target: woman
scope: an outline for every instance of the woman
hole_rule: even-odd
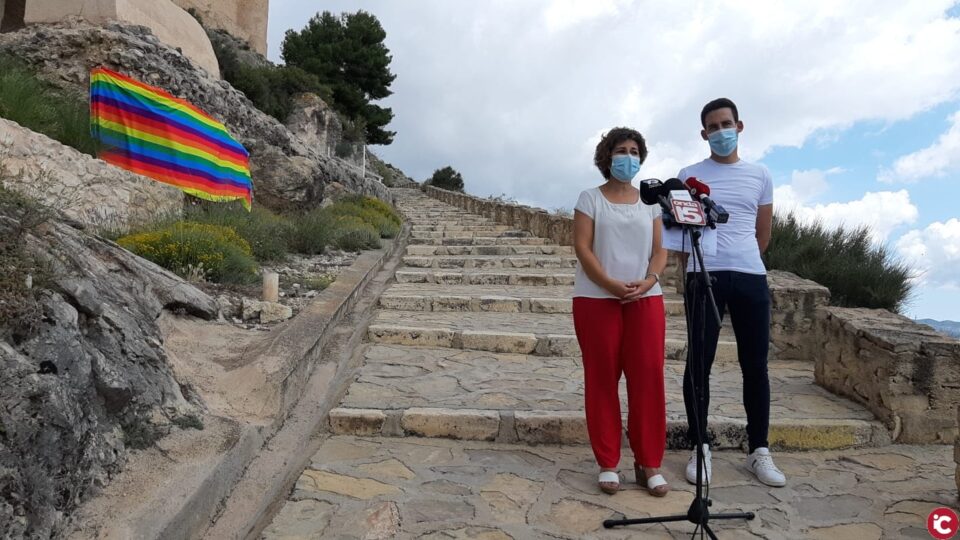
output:
[[[653,495],[663,497],[670,489],[659,470],[666,443],[664,370],[665,314],[659,275],[665,269],[667,253],[661,246],[661,222],[659,209],[640,202],[639,190],[630,184],[648,154],[643,136],[633,129],[615,128],[603,136],[596,148],[594,162],[606,180],[603,185],[582,192],[575,207],[574,224],[574,245],[578,261],[573,296],[574,324],[583,359],[587,427],[592,448],[601,470],[598,481],[601,491],[611,494],[619,490],[618,466],[620,457],[621,415],[618,387],[621,373],[626,375],[628,402],[628,439],[635,458],[634,464],[637,481]]]

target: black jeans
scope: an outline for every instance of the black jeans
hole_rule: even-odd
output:
[[[768,356],[771,302],[766,276],[732,271],[711,272],[714,295],[721,318],[729,311],[737,345],[738,358],[743,378],[743,402],[747,417],[747,431],[750,453],[757,448],[768,446],[770,391],[768,372]],[[705,294],[705,288],[700,274],[688,273],[686,283],[686,302],[690,313],[688,331],[689,342],[688,355],[688,366],[684,374],[683,392],[688,424],[688,436],[692,447],[696,444],[697,418],[694,414],[695,397],[694,386],[703,388],[703,401],[698,408],[700,430],[703,442],[708,442],[706,421],[709,402],[709,377],[717,347],[720,328],[717,324]],[[699,359],[702,351],[703,359],[703,380],[696,368],[690,373],[690,359]],[[701,326],[705,318],[705,328]]]

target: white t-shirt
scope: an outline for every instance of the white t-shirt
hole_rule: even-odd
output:
[[[762,275],[766,274],[756,237],[756,221],[759,206],[773,204],[773,185],[771,176],[766,167],[741,160],[732,164],[723,164],[708,158],[700,162],[681,169],[677,176],[681,181],[693,176],[710,187],[710,198],[725,209],[730,215],[728,223],[717,225],[717,248],[715,256],[704,255],[704,263],[708,271],[733,271]],[[689,257],[687,271],[692,270],[694,257]]]
[[[638,200],[636,204],[618,204],[609,202],[598,187],[582,191],[574,208],[594,220],[593,252],[609,277],[626,282],[645,279],[653,245],[653,221],[660,218],[659,208],[647,205]],[[591,280],[578,262],[575,277],[573,297],[618,298]],[[643,297],[662,295],[660,284],[656,283]]]

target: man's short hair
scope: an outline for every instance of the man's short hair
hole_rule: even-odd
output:
[[[639,159],[642,164],[648,155],[648,151],[643,136],[637,131],[629,128],[621,127],[616,127],[603,135],[595,150],[594,163],[600,171],[605,179],[609,179],[611,176],[610,166],[611,167],[613,151],[617,145],[627,140],[632,140],[637,143],[639,151]]]
[[[733,116],[735,122],[739,122],[738,109],[734,102],[727,98],[718,98],[707,103],[703,108],[700,115],[702,127],[705,127],[705,119],[708,114],[716,110],[724,108],[731,108]]]

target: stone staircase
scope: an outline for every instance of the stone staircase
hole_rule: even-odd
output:
[[[582,369],[571,322],[572,251],[425,197],[420,191],[394,190],[399,205],[413,225],[414,238],[394,282],[381,297],[364,342],[353,355],[360,366],[343,399],[329,415],[332,435],[323,434],[290,495],[260,535],[265,540],[312,538],[415,539],[569,539],[688,538],[695,527],[687,521],[604,530],[603,519],[686,513],[695,490],[682,479],[687,457],[681,387],[685,341],[683,307],[676,293],[667,293],[668,341],[666,372],[669,447],[662,469],[673,489],[664,499],[652,497],[635,483],[629,449],[623,452],[621,491],[610,497],[596,489],[596,465],[587,441],[583,411]],[[776,461],[788,477],[787,487],[773,488],[760,484],[744,467],[744,415],[741,403],[742,387],[732,333],[725,328],[713,374],[710,426],[714,437],[712,511],[752,511],[757,520],[711,522],[720,538],[926,538],[925,522],[931,509],[955,504],[952,447],[887,445],[889,434],[866,409],[814,385],[813,362],[772,358],[769,368],[772,388],[771,443],[778,449]]]
[[[395,282],[380,299],[380,309],[369,326],[362,369],[341,403],[330,415],[331,430],[338,435],[431,437],[527,444],[587,444],[584,415],[581,360],[572,322],[570,299],[576,261],[572,249],[463,211],[413,190],[396,190],[398,206],[412,224],[411,239]],[[812,363],[771,359],[771,445],[777,449],[823,450],[884,444],[889,441],[888,431],[864,408],[814,385]],[[741,447],[745,442],[745,417],[741,403],[742,387],[732,331],[724,327],[713,372],[710,425],[715,448]],[[681,385],[687,338],[681,297],[673,291],[665,295],[667,318],[667,353],[666,374],[669,448],[687,448]],[[621,398],[626,412],[625,389],[621,383]]]

